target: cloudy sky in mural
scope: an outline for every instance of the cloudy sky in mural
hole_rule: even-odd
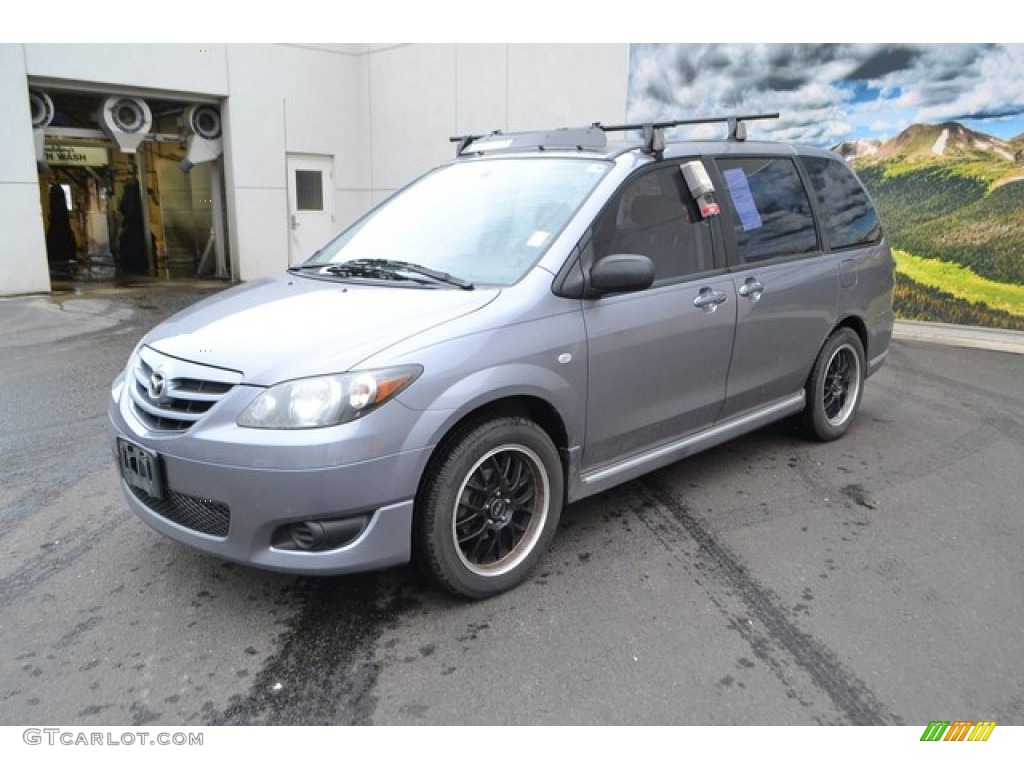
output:
[[[852,138],[890,138],[912,123],[937,123],[955,119],[974,129],[1007,139],[1024,133],[1024,45],[940,44],[635,44],[630,47],[628,112],[630,121],[673,119],[737,113],[781,112],[781,120],[750,126],[750,135],[827,146]],[[720,134],[720,127],[709,133]]]

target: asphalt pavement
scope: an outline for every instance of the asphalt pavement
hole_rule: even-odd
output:
[[[847,437],[832,444],[808,444],[783,422],[566,508],[553,548],[533,576],[518,589],[485,602],[467,602],[436,592],[407,567],[360,577],[308,579],[261,572],[203,556],[157,534],[130,513],[122,500],[104,416],[110,383],[145,329],[222,285],[206,283],[0,300],[0,724],[144,725],[149,724],[918,724],[958,718],[1024,725],[1024,529],[1019,501],[1024,490],[1024,335],[959,329],[900,323],[888,362],[867,384],[861,413]]]

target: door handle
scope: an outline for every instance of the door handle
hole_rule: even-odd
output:
[[[726,292],[719,291],[706,287],[701,289],[698,295],[693,302],[694,306],[699,308],[706,312],[713,312],[717,309],[718,305],[726,301],[727,296]]]
[[[738,293],[742,296],[748,298],[755,303],[760,300],[761,296],[765,290],[765,286],[755,278],[750,277],[746,279],[742,286],[738,289]]]
[[[292,230],[296,230],[299,225],[297,218],[297,216],[293,213],[290,218],[290,224]]]

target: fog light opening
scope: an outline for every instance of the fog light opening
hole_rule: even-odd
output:
[[[365,514],[341,519],[325,520],[310,520],[291,523],[279,527],[272,538],[272,546],[277,549],[312,552],[337,549],[350,544],[363,532],[369,523],[371,515]]]
[[[310,551],[322,548],[327,538],[326,532],[322,523],[315,521],[305,521],[290,526],[290,534],[293,542],[298,549]]]

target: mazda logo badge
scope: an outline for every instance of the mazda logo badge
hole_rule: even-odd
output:
[[[150,377],[147,389],[148,394],[151,400],[156,401],[160,400],[164,395],[166,387],[166,380],[163,374],[158,371],[154,371]]]

